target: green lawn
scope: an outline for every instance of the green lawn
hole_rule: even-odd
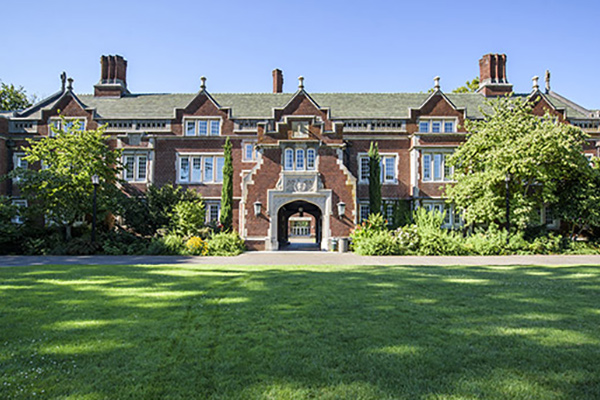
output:
[[[283,267],[183,266],[66,266],[0,268],[0,399],[306,399],[600,399],[600,267]]]

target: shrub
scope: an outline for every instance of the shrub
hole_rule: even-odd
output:
[[[207,247],[206,242],[197,236],[193,236],[188,239],[185,243],[186,252],[192,255],[207,255]]]
[[[171,223],[175,232],[185,236],[197,235],[199,230],[204,226],[205,216],[205,209],[203,201],[199,198],[194,200],[186,200],[178,202],[174,207],[171,216]]]
[[[185,250],[185,243],[184,238],[174,233],[169,233],[164,236],[157,239],[161,242],[165,249],[167,254],[172,255],[177,255],[184,254]]]
[[[496,225],[492,225],[486,230],[478,230],[464,239],[464,248],[466,253],[477,255],[501,255],[506,254],[510,251],[507,245],[507,238],[508,234],[506,230],[500,230]]]
[[[237,232],[220,232],[212,235],[207,243],[207,254],[211,256],[233,256],[241,254],[245,249],[245,245],[243,239],[239,236]]]
[[[360,255],[396,255],[400,254],[400,247],[399,247],[395,236],[389,231],[385,230],[383,231],[374,231],[367,238],[353,239],[353,248],[356,253]]]
[[[419,243],[418,227],[414,224],[406,225],[407,226],[400,227],[394,231],[394,233],[398,247],[399,254],[412,254],[418,249]]]
[[[149,240],[126,231],[120,229],[107,232],[100,235],[99,240],[101,247],[103,253],[109,255],[135,255],[146,254],[149,243]]]
[[[430,212],[421,207],[416,210],[415,214],[415,222],[419,237],[419,244],[418,253],[424,255],[461,255],[465,253],[462,243],[462,237],[454,231],[450,231],[442,228],[444,218],[444,214],[437,211]]]

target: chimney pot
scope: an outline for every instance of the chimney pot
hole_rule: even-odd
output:
[[[299,76],[298,79],[299,82],[298,87],[301,90],[305,89],[304,88],[304,78],[303,76]]]
[[[503,95],[512,92],[512,85],[508,82],[506,74],[506,60],[507,58],[505,54],[486,54],[479,60],[480,72],[480,84],[478,92],[482,93],[486,96],[494,96]]]
[[[533,78],[532,76],[532,89],[535,91],[539,89],[539,85],[538,82],[539,78],[538,76],[534,76]]]
[[[439,91],[440,89],[440,77],[438,76],[437,75],[434,79],[434,91]]]
[[[126,93],[128,93],[126,81],[126,76],[127,62],[121,55],[109,55],[107,56],[101,56],[100,60],[101,64],[101,77],[99,83],[94,86],[95,90],[95,96],[102,96],[119,97]]]
[[[273,93],[282,93],[283,91],[283,84],[284,80],[283,77],[283,73],[282,71],[278,69],[274,69],[272,73],[273,79]]]
[[[550,82],[550,71],[548,70],[546,70],[545,75],[545,86],[546,92],[550,92],[551,91]]]
[[[206,88],[206,82],[207,78],[205,76],[201,76],[200,81],[201,79],[201,90],[205,90]]]
[[[73,83],[74,79],[70,77],[67,79],[68,83],[67,89],[70,91],[73,90]]]

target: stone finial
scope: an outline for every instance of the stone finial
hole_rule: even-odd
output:
[[[67,79],[68,83],[67,89],[71,91],[73,90],[73,83],[74,79],[70,77]]]
[[[65,92],[66,84],[67,77],[66,72],[63,71],[61,75],[60,74],[61,84],[61,91]]]
[[[545,75],[545,86],[546,92],[550,92],[551,89],[550,84],[550,71],[548,70],[546,70]]]
[[[439,91],[440,89],[440,77],[438,76],[437,75],[434,79],[434,89],[435,91]]]
[[[304,78],[303,76],[299,76],[298,79],[299,82],[298,87],[301,90],[305,89],[304,88]]]
[[[200,78],[201,82],[201,87],[200,85],[201,90],[205,90],[206,88],[206,82],[207,78],[203,76]]]
[[[534,76],[533,78],[532,76],[532,87],[534,91],[537,90],[539,90],[539,86],[538,82],[539,78],[538,76]]]

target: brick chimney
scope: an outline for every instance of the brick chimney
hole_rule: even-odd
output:
[[[508,83],[506,75],[506,60],[507,58],[505,54],[486,54],[479,60],[480,74],[480,85],[478,91],[487,97],[500,96],[512,92],[512,84]]]
[[[100,60],[101,66],[101,78],[98,84],[94,85],[94,95],[100,97],[120,97],[124,94],[129,93],[127,89],[126,78],[127,61],[120,55],[110,55],[106,56],[102,56]]]
[[[273,77],[273,93],[282,93],[283,91],[283,72],[279,69],[274,69],[272,73]]]

